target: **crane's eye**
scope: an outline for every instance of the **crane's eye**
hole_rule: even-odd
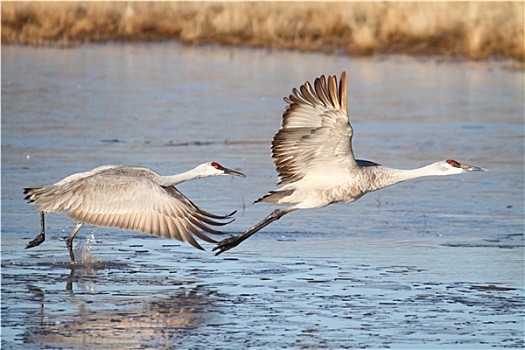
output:
[[[460,168],[461,166],[457,161],[449,159],[448,161],[447,159],[447,163],[454,167]]]
[[[218,163],[215,162],[213,162],[212,161],[211,166],[218,170],[222,169],[222,165],[221,167]]]

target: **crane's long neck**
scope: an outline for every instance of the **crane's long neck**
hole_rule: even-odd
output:
[[[184,182],[188,180],[204,177],[210,175],[204,175],[196,168],[193,169],[179,174],[168,176],[160,176],[159,185],[160,185],[164,187],[174,186],[180,183]]]
[[[426,166],[414,169],[405,170],[401,169],[388,168],[383,166],[367,167],[363,168],[363,172],[368,172],[368,192],[374,191],[382,188],[406,181],[423,177],[431,176],[448,175],[436,169],[435,163]]]

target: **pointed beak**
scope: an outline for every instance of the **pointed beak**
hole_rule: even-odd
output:
[[[242,173],[231,169],[225,168],[223,166],[224,175],[228,175],[237,176],[245,178],[246,176],[246,175]]]
[[[465,172],[469,172],[484,171],[488,171],[488,169],[483,168],[469,165],[463,164],[462,163],[461,167]]]

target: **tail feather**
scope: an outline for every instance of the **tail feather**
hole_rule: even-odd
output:
[[[269,193],[254,201],[254,203],[263,202],[277,203],[283,198],[289,196],[293,193],[293,190],[277,190],[275,191],[270,191]]]
[[[50,185],[48,186],[40,186],[30,187],[24,188],[25,200],[32,204],[35,204],[39,206],[39,211],[48,212],[53,212],[60,213],[68,209],[69,209],[70,205],[67,205],[71,197],[63,195],[68,192],[61,189],[55,185]]]
[[[33,187],[30,187],[24,188],[23,193],[26,195],[24,199],[28,201],[30,203],[34,203],[35,201],[35,195],[45,186],[37,186]]]

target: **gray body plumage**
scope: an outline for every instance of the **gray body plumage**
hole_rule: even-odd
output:
[[[352,144],[353,131],[347,112],[346,81],[346,73],[342,72],[338,85],[336,76],[329,76],[327,81],[324,75],[316,79],[313,86],[308,82],[300,86],[299,90],[294,88],[291,95],[284,99],[287,106],[282,118],[281,125],[272,142],[272,156],[282,187],[272,191],[255,201],[279,204],[291,204],[288,207],[274,210],[269,216],[239,236],[223,240],[214,249],[219,254],[236,246],[261,229],[286,214],[298,209],[319,208],[335,203],[350,203],[360,198],[365,194],[401,182],[421,177],[459,174],[463,172],[482,171],[486,169],[461,164],[451,159],[438,162],[416,169],[404,170],[385,167],[370,161],[355,159]]]
[[[217,242],[205,233],[224,234],[209,226],[221,226],[231,222],[231,214],[223,216],[212,214],[199,208],[173,186],[192,178],[230,174],[240,176],[245,175],[222,167],[216,163],[205,163],[185,173],[171,176],[162,176],[150,169],[141,167],[113,166],[102,166],[89,171],[71,175],[52,185],[30,187],[23,189],[29,202],[38,205],[38,210],[44,213],[60,213],[67,211],[67,216],[81,224],[89,224],[143,232],[156,236],[186,241],[198,249],[203,249],[194,236],[211,243]],[[30,243],[28,247],[36,246],[42,242],[43,238]],[[70,236],[71,240],[78,229]]]

